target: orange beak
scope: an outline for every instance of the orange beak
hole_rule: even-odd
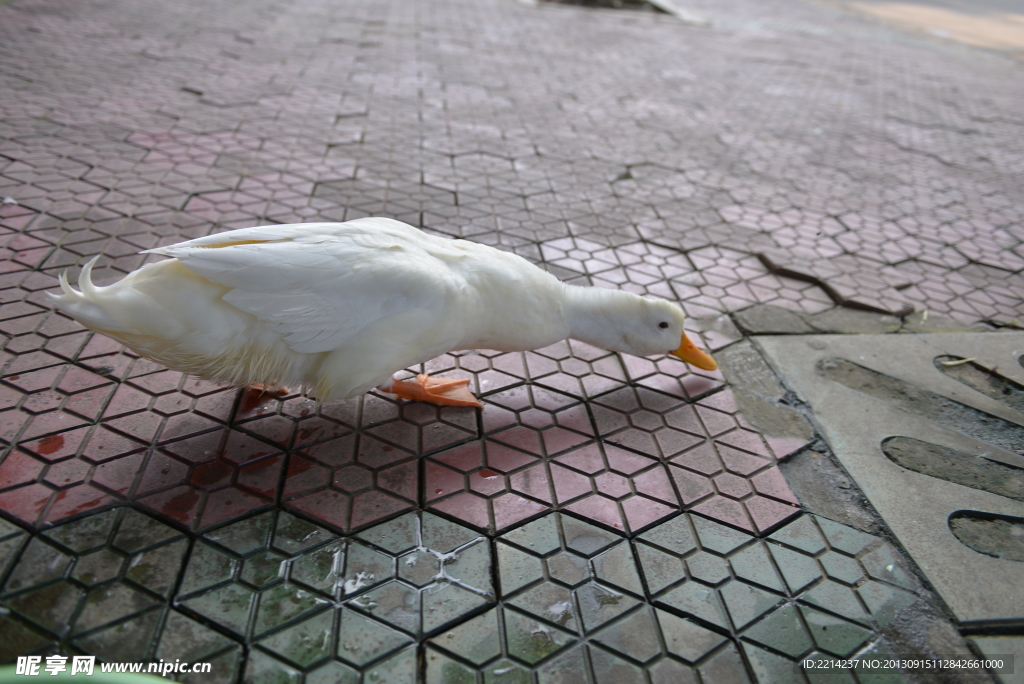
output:
[[[701,369],[711,371],[716,370],[718,366],[715,360],[706,352],[700,349],[683,333],[680,348],[670,353],[685,362]]]

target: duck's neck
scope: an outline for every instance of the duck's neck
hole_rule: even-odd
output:
[[[629,315],[634,306],[638,295],[629,292],[592,287],[566,286],[566,293],[563,315],[570,332],[569,337],[603,349],[622,352],[627,347],[622,333],[629,331],[630,319]]]

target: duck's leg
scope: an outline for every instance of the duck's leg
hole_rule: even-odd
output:
[[[394,378],[389,382],[381,385],[376,388],[409,400],[426,402],[444,406],[460,406],[483,407],[482,403],[477,399],[467,387],[470,379],[446,379],[432,378],[425,374],[419,374],[415,379],[407,381],[400,381]]]

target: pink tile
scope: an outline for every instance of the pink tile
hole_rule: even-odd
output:
[[[784,503],[761,496],[754,496],[744,501],[744,503],[758,531],[762,533],[780,523],[800,513],[800,508],[795,504]]]
[[[399,512],[413,508],[410,503],[378,490],[372,490],[355,496],[352,503],[351,528],[354,530],[383,519]]]
[[[512,493],[508,493],[489,500],[492,506],[495,523],[495,534],[512,525],[521,521],[541,514],[549,509],[549,507],[535,501],[529,500]]]
[[[595,494],[568,505],[565,509],[573,512],[585,518],[619,530],[626,530],[626,525],[621,515],[616,502],[600,495]]]
[[[119,498],[96,489],[89,485],[84,484],[59,491],[46,514],[46,522],[53,523],[86,512],[99,509],[117,502]]]
[[[693,507],[691,511],[700,513],[705,516],[723,523],[751,532],[755,531],[754,527],[748,517],[742,503],[720,496],[714,496]]]
[[[350,497],[340,492],[328,489],[301,496],[286,502],[285,506],[309,516],[337,530],[348,531],[349,524]]]
[[[19,451],[11,451],[0,464],[0,490],[6,489],[31,482],[35,482],[45,466],[45,463]]]
[[[634,533],[676,512],[679,508],[667,506],[663,503],[638,496],[634,496],[626,499],[621,502],[628,526],[628,531]]]
[[[430,509],[444,512],[458,520],[483,531],[488,530],[491,526],[488,500],[468,492],[463,492],[452,497],[434,503],[429,506]]]

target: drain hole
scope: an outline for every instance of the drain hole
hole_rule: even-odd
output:
[[[936,357],[934,361],[936,368],[946,375],[978,391],[999,401],[1020,412],[1024,413],[1024,386],[993,371],[960,357],[944,355]]]
[[[927,418],[950,429],[1018,454],[1024,454],[1024,430],[1021,426],[941,396],[898,379],[861,366],[845,359],[831,358],[819,361],[817,367],[818,372],[829,379],[862,393],[891,403],[903,411]]]
[[[943,480],[1017,500],[1024,501],[1024,470],[955,449],[902,436],[887,437],[881,444],[882,452],[893,462],[906,469]]]
[[[983,554],[1006,560],[1024,561],[1024,518],[1020,518],[973,511],[959,511],[952,514],[949,519],[949,528],[959,541],[973,550]]]

